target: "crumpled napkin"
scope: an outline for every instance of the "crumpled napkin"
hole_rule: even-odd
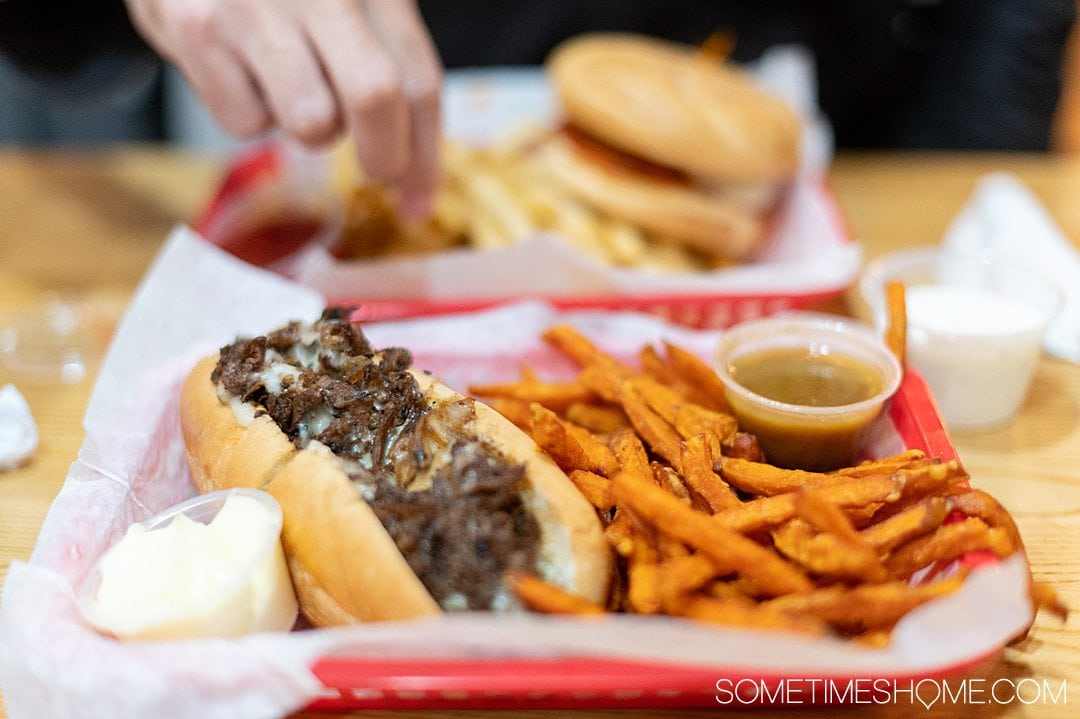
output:
[[[1065,303],[1060,313],[1048,329],[1044,341],[1044,350],[1060,358],[1080,364],[1080,250],[1065,236],[1033,193],[1016,176],[1000,172],[988,175],[980,180],[970,200],[949,226],[942,243],[946,249],[961,251],[990,251],[1028,266],[1055,282],[1065,294]]]
[[[0,471],[7,471],[15,469],[28,460],[38,446],[38,430],[27,403],[14,385],[8,384],[0,389]]]

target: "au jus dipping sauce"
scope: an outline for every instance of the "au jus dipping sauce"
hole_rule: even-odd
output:
[[[725,386],[726,398],[742,429],[756,435],[768,462],[779,466],[825,472],[858,461],[871,429],[889,396],[898,388],[901,370],[897,361],[873,332],[857,324],[815,316],[789,318],[770,318],[745,323],[728,330],[717,345],[716,368]]]

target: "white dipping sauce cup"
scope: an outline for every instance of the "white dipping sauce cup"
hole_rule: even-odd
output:
[[[234,637],[257,631],[291,630],[297,616],[297,603],[281,544],[282,512],[274,497],[255,489],[229,489],[195,497],[136,524],[94,564],[78,592],[78,602],[83,615],[94,628],[121,638],[150,640],[217,637]]]
[[[955,429],[978,429],[998,425],[1014,415],[1026,395],[1047,326],[1062,307],[1063,293],[1055,284],[1038,273],[1011,260],[984,253],[957,253],[931,247],[893,253],[868,264],[859,281],[860,292],[880,327],[885,323],[885,283],[896,279],[906,286],[908,361],[929,383],[945,423]]]

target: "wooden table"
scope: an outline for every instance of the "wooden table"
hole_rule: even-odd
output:
[[[193,216],[211,194],[222,168],[218,160],[144,148],[127,148],[92,154],[0,153],[0,310],[26,307],[48,290],[64,289],[79,293],[106,321],[120,311],[173,223]],[[962,457],[976,484],[999,497],[1015,515],[1026,541],[1035,576],[1052,584],[1071,608],[1080,605],[1080,367],[1045,358],[1039,364],[1032,391],[1016,420],[998,430],[954,437]],[[1011,170],[1028,183],[1074,242],[1080,241],[1080,160],[1026,156],[841,155],[830,177],[852,231],[870,258],[908,245],[936,243],[981,174],[998,169]],[[42,441],[33,461],[22,469],[0,475],[0,582],[12,561],[29,557],[41,522],[82,440],[81,420],[92,384],[87,380],[75,385],[20,385],[38,423]],[[1040,616],[1029,638],[974,674],[991,682],[998,678],[1047,680],[1055,687],[1068,680],[1073,706],[1080,704],[1080,636],[1075,616],[1065,625],[1050,617]],[[1015,701],[1006,707],[947,705],[935,709],[935,716],[967,716],[984,711],[1011,716],[1070,716],[1068,705],[1036,704],[1027,707]],[[899,717],[911,714],[911,706],[859,707],[852,715]],[[619,716],[652,716],[655,712],[620,712]],[[450,716],[453,712],[422,712],[415,716]],[[0,367],[0,385],[10,380]]]

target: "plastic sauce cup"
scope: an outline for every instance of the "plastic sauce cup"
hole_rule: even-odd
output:
[[[715,349],[715,367],[725,387],[726,398],[742,429],[756,435],[768,463],[784,467],[826,472],[858,461],[872,427],[890,397],[898,390],[902,372],[897,360],[871,328],[849,320],[814,314],[781,316],[743,323],[724,332]],[[767,389],[747,378],[770,374],[774,362],[777,375]],[[749,372],[747,368],[756,366],[760,371]],[[799,359],[791,370],[793,357]],[[820,385],[821,392],[812,389]]]
[[[1064,302],[1061,290],[1051,281],[1013,261],[982,253],[956,253],[934,248],[919,248],[882,257],[867,266],[859,282],[860,291],[879,325],[884,319],[884,284],[891,279],[905,283],[908,327],[907,350],[910,364],[928,381],[945,423],[953,429],[977,429],[1001,424],[1015,413],[1026,395],[1047,327]]]
[[[80,588],[77,601],[84,616],[94,628],[121,638],[157,640],[187,638],[234,637],[253,632],[291,629],[297,617],[297,602],[280,542],[282,511],[273,496],[254,489],[231,489],[197,496],[135,525],[94,564]]]

